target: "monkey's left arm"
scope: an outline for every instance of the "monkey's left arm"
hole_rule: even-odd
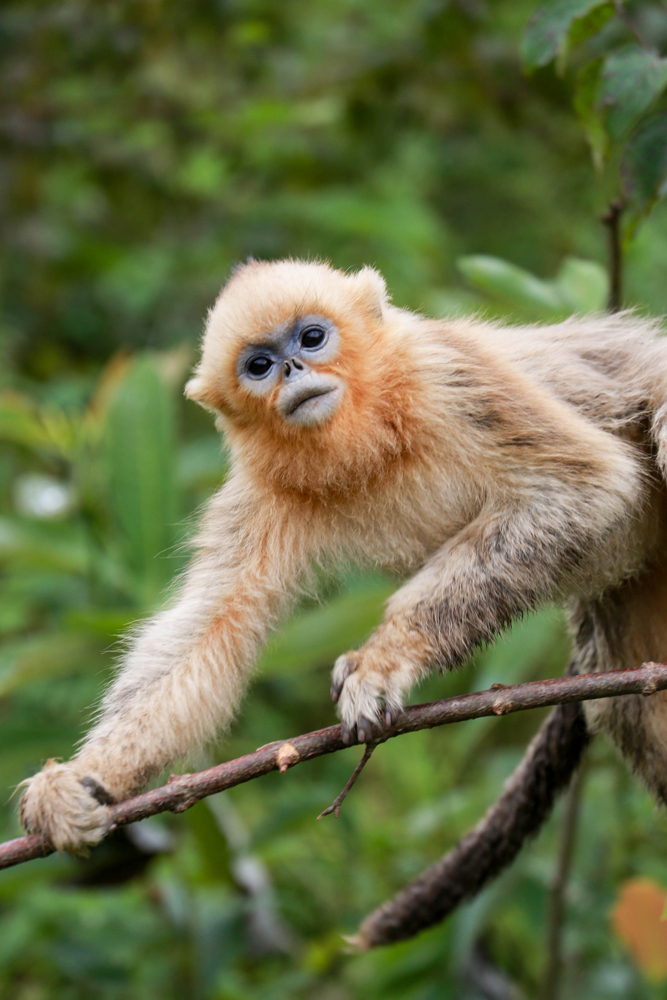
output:
[[[76,852],[100,840],[108,828],[107,804],[133,794],[162,769],[211,738],[232,719],[244,691],[257,651],[293,596],[310,559],[304,541],[309,535],[273,503],[262,508],[240,482],[232,480],[210,502],[199,537],[198,552],[187,570],[175,603],[142,626],[132,641],[117,676],[101,703],[98,719],[73,759],[65,764],[49,760],[43,770],[25,782],[20,814],[26,830],[46,836],[56,848]]]
[[[626,523],[632,532],[633,511],[643,490],[639,468],[621,444],[600,433],[606,454],[594,453],[577,468],[564,459],[558,475],[552,462],[541,472],[537,461],[532,471],[533,483],[498,493],[472,522],[440,548],[415,576],[389,600],[384,622],[361,648],[338,658],[334,667],[331,694],[338,703],[346,741],[366,741],[381,720],[390,725],[410,687],[435,665],[447,668],[460,664],[476,647],[494,637],[521,614],[582,584],[582,575],[600,573],[597,555],[610,547],[623,549],[625,540],[617,525]]]

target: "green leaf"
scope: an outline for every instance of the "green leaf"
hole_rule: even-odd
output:
[[[647,213],[655,201],[665,195],[667,188],[667,113],[662,113],[641,124],[628,141],[621,163],[624,193],[634,208],[641,214]]]
[[[558,676],[567,664],[568,646],[567,628],[561,613],[549,608],[530,615],[515,624],[497,640],[493,647],[477,654],[478,663],[474,686],[476,690],[483,690],[498,682],[512,685],[536,676]],[[487,716],[461,728],[460,745],[467,755],[478,745],[488,731],[493,728],[497,720]]]
[[[586,15],[575,20],[568,31],[566,49],[570,51],[587,41],[600,31],[611,17],[617,12],[613,0],[606,0],[602,5],[597,6]]]
[[[139,612],[125,608],[101,609],[95,606],[87,607],[76,607],[63,615],[63,623],[70,631],[103,636],[107,638],[121,636],[140,619]]]
[[[602,170],[607,153],[609,143],[604,120],[598,105],[598,97],[602,67],[604,63],[603,59],[598,59],[587,64],[576,77],[574,96],[574,105],[575,111],[585,130],[588,141],[590,145],[594,164],[597,170]]]
[[[618,137],[624,134],[644,113],[667,86],[667,60],[636,45],[612,52],[607,58],[601,74],[597,105],[605,112],[608,129],[612,136]]]
[[[596,262],[571,257],[565,259],[556,277],[554,284],[562,299],[573,312],[583,313],[604,310],[607,301],[609,284],[607,272],[605,268]]]
[[[526,69],[531,70],[547,64],[554,58],[562,46],[566,43],[568,32],[575,21],[584,17],[596,8],[605,5],[605,0],[553,0],[537,10],[533,16],[524,34],[521,44],[521,54]]]
[[[233,879],[230,869],[231,854],[227,840],[217,825],[214,815],[207,801],[203,801],[198,803],[187,812],[186,824],[194,839],[197,850],[196,859],[201,868],[201,877],[205,878],[207,883],[231,883]]]
[[[538,278],[529,272],[513,264],[498,258],[484,255],[473,255],[457,259],[457,267],[472,285],[492,295],[497,296],[517,305],[535,307],[550,314],[564,312],[564,304],[553,285]]]
[[[343,652],[360,644],[380,622],[385,602],[397,587],[382,578],[368,583],[362,590],[344,594],[330,602],[324,607],[318,607],[304,612],[288,623],[280,630],[267,647],[260,660],[260,671],[265,674],[292,673],[331,663]]]
[[[0,517],[0,564],[27,565],[60,570],[67,573],[86,574],[90,569],[92,553],[83,531],[79,525],[71,525],[60,523],[40,523]]]
[[[0,439],[4,441],[21,444],[32,448],[48,446],[49,442],[45,429],[37,414],[34,404],[23,396],[13,392],[5,392],[0,397]]]
[[[20,445],[35,451],[41,451],[67,458],[71,456],[75,442],[75,432],[71,422],[66,415],[58,410],[40,411],[33,402],[16,392],[9,391],[0,395],[0,440]]]
[[[212,434],[182,445],[176,458],[178,480],[184,489],[215,488],[219,486],[227,473],[229,464],[228,457],[223,450],[224,443],[218,434]]]
[[[128,566],[137,574],[148,595],[161,587],[173,571],[173,565],[159,556],[167,554],[175,539],[175,528],[180,504],[174,470],[174,460],[176,439],[174,402],[172,393],[160,375],[151,357],[144,357],[131,365],[126,376],[117,388],[108,410],[105,440],[107,466],[108,502],[117,533],[119,548]]]
[[[0,698],[38,679],[72,674],[90,665],[99,655],[100,645],[88,636],[57,633],[52,633],[6,643],[0,650]]]

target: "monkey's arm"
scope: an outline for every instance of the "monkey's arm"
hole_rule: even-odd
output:
[[[279,507],[262,510],[239,483],[232,481],[213,499],[204,518],[198,542],[198,552],[187,571],[176,603],[150,620],[133,639],[116,678],[103,699],[97,721],[72,760],[62,765],[50,760],[43,770],[25,783],[20,815],[27,830],[44,835],[59,849],[78,850],[101,839],[108,826],[106,803],[131,795],[166,766],[210,738],[233,717],[261,644],[292,596],[309,558],[302,540],[309,532],[296,532],[295,519],[284,517]]]
[[[597,431],[601,450],[580,467],[534,460],[524,481],[504,486],[474,520],[436,552],[417,575],[392,596],[383,623],[360,650],[340,656],[334,667],[332,691],[348,739],[367,740],[384,711],[388,723],[401,705],[405,693],[431,666],[451,667],[459,664],[479,645],[492,639],[518,616],[542,602],[563,597],[582,586],[604,586],[603,575],[628,572],[621,566],[634,528],[633,515],[643,491],[639,466],[620,443]]]

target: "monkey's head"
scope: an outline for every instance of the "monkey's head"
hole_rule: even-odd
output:
[[[200,363],[185,393],[213,411],[245,456],[252,450],[256,468],[261,449],[271,457],[271,469],[282,468],[281,479],[314,481],[322,470],[323,453],[327,455],[328,476],[335,476],[370,449],[381,453],[393,435],[387,425],[381,432],[379,424],[392,418],[388,395],[393,378],[385,378],[388,358],[396,368],[396,347],[386,329],[386,312],[391,311],[383,278],[370,267],[348,275],[325,264],[287,260],[273,263],[252,261],[238,268],[223,289],[208,318]],[[288,453],[291,472],[281,460]]]
[[[371,328],[381,322],[387,292],[381,275],[369,268],[350,276],[321,263],[286,261],[270,263],[252,261],[238,268],[225,286],[209,316],[204,337],[201,361],[185,393],[213,411],[224,415],[233,424],[267,423],[277,428],[315,428],[329,421],[340,408],[350,384],[360,374],[351,370],[355,342],[364,341],[368,351]]]

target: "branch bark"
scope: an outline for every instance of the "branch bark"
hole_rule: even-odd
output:
[[[375,734],[373,742],[377,744],[406,733],[486,716],[508,714],[529,709],[607,697],[635,694],[650,695],[667,688],[667,665],[648,663],[639,668],[530,682],[510,686],[496,685],[488,690],[406,708],[395,725]],[[110,817],[115,827],[132,823],[165,811],[183,812],[203,798],[275,770],[283,773],[295,764],[347,748],[342,740],[340,724],[327,728],[269,744],[252,753],[194,774],[172,775],[166,784],[109,807]],[[0,844],[0,868],[5,868],[54,853],[54,847],[37,836],[30,835]]]
[[[580,767],[576,772],[575,777],[567,793],[562,825],[560,850],[551,892],[548,938],[548,959],[542,989],[542,1000],[558,1000],[564,967],[563,944],[563,928],[565,916],[567,891],[574,851],[581,799],[583,769]]]
[[[610,204],[608,208],[602,216],[601,220],[607,229],[609,269],[609,286],[607,308],[609,312],[618,312],[622,306],[622,289],[623,267],[621,228],[621,217],[625,207],[623,199],[615,199]]]

